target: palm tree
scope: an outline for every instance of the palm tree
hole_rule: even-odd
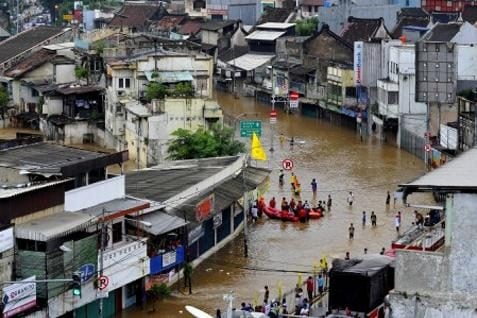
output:
[[[151,298],[153,302],[153,306],[151,311],[149,312],[155,312],[156,310],[156,304],[158,300],[162,300],[170,296],[171,292],[171,289],[164,283],[163,283],[159,285],[155,284],[152,285],[151,289],[148,290],[148,294],[150,298]]]

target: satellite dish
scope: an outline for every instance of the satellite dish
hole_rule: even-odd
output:
[[[192,306],[187,305],[185,308],[188,312],[196,318],[213,318],[212,316],[197,308]]]

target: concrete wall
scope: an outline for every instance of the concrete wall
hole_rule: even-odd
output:
[[[45,98],[45,102],[43,106],[42,113],[49,116],[54,115],[59,115],[63,113],[63,99],[60,97],[52,96],[48,96]]]
[[[218,32],[206,30],[201,30],[201,37],[202,43],[213,45],[217,45],[218,43],[218,39],[219,35]]]
[[[477,80],[477,47],[474,45],[458,45],[457,48],[457,80],[469,80],[473,81]]]
[[[446,275],[446,268],[444,260],[444,254],[440,253],[403,250],[397,250],[396,257],[395,286],[396,291],[404,291],[409,294],[416,293],[425,293],[429,291],[439,291],[443,289],[445,281],[443,280],[443,276]]]
[[[56,78],[55,80],[56,84],[70,83],[76,81],[75,71],[74,73],[75,65],[73,64],[65,64],[63,65],[56,65],[56,71],[55,69]]]
[[[105,180],[65,192],[65,211],[69,211],[72,212],[87,208],[109,201],[125,197],[125,175],[121,175],[116,177]]]
[[[454,193],[453,206],[451,228],[449,229],[452,236],[450,243],[450,255],[449,253],[451,287],[452,291],[457,292],[472,293],[475,295],[477,291],[477,244],[475,244],[475,233],[477,226],[477,219],[475,215],[477,204],[477,194],[464,194]]]

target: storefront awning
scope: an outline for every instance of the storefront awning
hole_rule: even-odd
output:
[[[163,234],[174,230],[178,228],[186,226],[190,222],[187,222],[182,218],[159,211],[157,211],[150,213],[146,214],[136,219],[145,222],[151,223],[151,227],[142,226],[141,228],[145,231],[155,236]]]

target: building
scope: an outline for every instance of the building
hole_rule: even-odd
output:
[[[472,216],[477,204],[477,186],[474,166],[477,159],[477,148],[472,148],[441,167],[412,182],[403,185],[405,202],[410,202],[409,195],[415,192],[429,192],[438,193],[443,200],[441,204],[445,209],[445,237],[444,246],[436,251],[430,252],[411,250],[396,250],[395,287],[390,293],[389,299],[393,317],[400,317],[404,318],[417,316],[424,317],[463,317],[475,315],[475,296],[477,287],[473,278],[476,274],[474,265],[476,252],[471,240],[474,236],[475,220]]]
[[[39,26],[15,35],[0,43],[0,73],[14,65],[33,52],[40,50],[43,46],[51,44],[67,42],[72,39],[72,33],[71,29],[65,29],[57,27],[45,26]]]
[[[223,114],[221,109],[215,100],[199,98],[165,98],[162,100],[154,100],[148,105],[144,106],[138,103],[127,104],[125,108],[125,142],[129,151],[130,159],[136,161],[138,167],[148,167],[165,161],[167,157],[168,142],[172,139],[172,133],[179,128],[186,129],[194,131],[200,128],[209,129],[215,124],[223,125]]]
[[[325,5],[323,0],[302,0],[300,4],[301,14],[304,18],[307,18],[318,17],[319,8]]]
[[[416,27],[427,28],[430,23],[430,18],[429,14],[424,11],[423,9],[419,8],[402,8],[398,16],[398,20],[391,32],[392,39],[399,39],[402,35],[406,36],[404,29],[407,27]]]
[[[116,149],[123,149],[125,143],[126,115],[126,105],[136,104],[141,100],[146,103],[146,93],[148,83],[160,80],[162,84],[167,86],[169,95],[174,96],[174,90],[177,83],[186,83],[192,85],[194,97],[206,99],[212,97],[212,84],[213,60],[209,55],[188,53],[178,53],[158,48],[129,58],[124,57],[114,57],[107,59],[107,78],[105,124],[107,145]]]
[[[386,0],[373,1],[365,0],[356,1],[346,0],[338,1],[332,6],[323,6],[318,9],[319,21],[321,25],[327,24],[333,32],[340,34],[346,26],[349,17],[353,17],[361,19],[381,19],[386,27],[386,28],[391,29],[396,23],[397,19],[397,15],[400,10],[400,6],[397,4],[393,4]]]
[[[223,51],[227,49],[231,46],[230,39],[232,35],[238,27],[238,22],[234,20],[229,20],[217,21],[211,20],[202,24],[200,33],[202,49],[204,52],[214,57],[214,61],[216,61],[218,53]]]
[[[262,5],[261,1],[253,0],[231,0],[228,6],[228,19],[240,20],[245,25],[255,25],[262,13]]]
[[[186,252],[191,263],[196,266],[203,260],[223,246],[239,233],[242,228],[244,217],[244,213],[247,209],[248,203],[257,198],[262,193],[261,186],[269,174],[269,170],[251,167],[244,168],[244,157],[227,157],[177,161],[164,165],[128,173],[126,177],[126,188],[127,194],[133,197],[147,199],[161,204],[168,216],[176,216],[188,222]],[[246,192],[248,200],[242,205],[240,201],[244,196]],[[161,277],[154,275],[149,279],[161,281]],[[153,223],[152,219],[146,218]],[[170,270],[165,271],[166,275]]]
[[[159,20],[165,13],[165,9],[161,4],[151,3],[143,1],[125,1],[121,9],[113,17],[108,24],[108,28],[128,33],[147,32],[151,22]]]
[[[477,121],[476,115],[477,115],[475,99],[473,93],[469,96],[458,96],[458,102],[457,100],[458,110],[458,125],[457,149],[459,152],[463,152],[473,148],[473,147],[477,146],[477,132],[475,124]]]

